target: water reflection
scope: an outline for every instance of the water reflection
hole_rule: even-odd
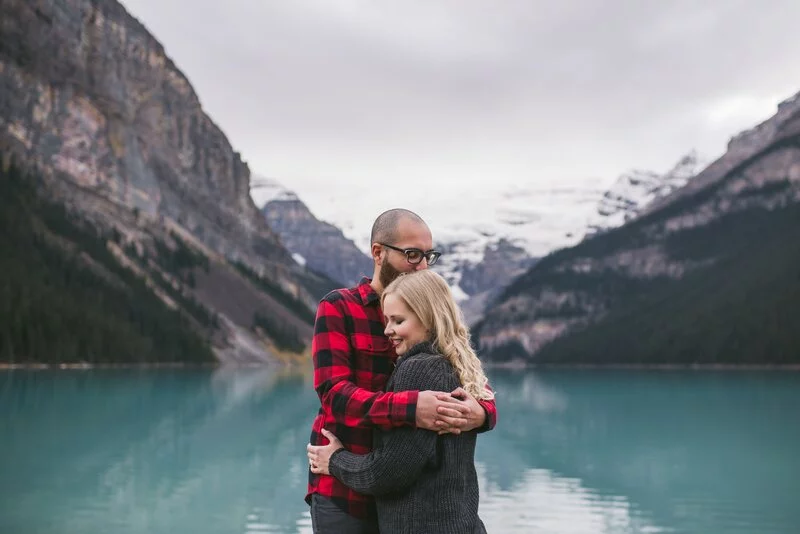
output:
[[[85,533],[95,531],[138,532],[241,532],[259,527],[275,532],[296,532],[305,525],[306,506],[301,499],[306,484],[306,463],[302,453],[316,402],[304,378],[260,369],[220,370],[209,379],[208,371],[114,371],[13,373],[13,382],[7,376],[2,400],[8,409],[2,420],[3,440],[0,446],[0,458],[4,458],[0,497],[0,532],[30,532],[33,520],[42,531]]]
[[[492,381],[498,392],[499,427],[479,438],[477,457],[482,494],[481,514],[491,533],[595,533],[791,533],[800,520],[794,500],[800,492],[800,418],[800,374],[757,373],[492,372]],[[175,533],[310,532],[310,518],[304,501],[307,471],[304,449],[318,403],[308,376],[270,367],[190,371],[121,370],[10,372],[0,376],[0,532],[119,533]]]
[[[524,469],[519,483],[509,492],[488,485],[481,510],[482,516],[492,532],[526,532],[591,533],[642,533],[665,532],[669,530],[655,525],[646,517],[632,508],[627,499],[621,496],[601,495],[583,486],[581,480],[559,477],[544,469]]]
[[[493,373],[502,420],[497,429],[479,439],[478,458],[485,466],[484,513],[500,531],[520,531],[522,524],[536,525],[538,532],[792,532],[800,517],[791,501],[800,489],[800,465],[795,452],[800,444],[800,420],[792,415],[800,406],[800,375],[770,373],[606,372]],[[556,527],[540,523],[548,516],[562,518]],[[493,514],[494,507],[503,507],[504,512]]]

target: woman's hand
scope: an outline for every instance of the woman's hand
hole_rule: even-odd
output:
[[[342,444],[334,434],[322,428],[321,432],[329,441],[328,445],[321,446],[307,445],[307,455],[309,459],[311,473],[329,475],[329,463],[331,455],[337,450],[343,448]]]

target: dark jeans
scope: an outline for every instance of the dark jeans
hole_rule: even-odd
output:
[[[329,499],[321,496],[316,493],[312,495],[311,510],[312,526],[314,534],[379,534],[377,519],[363,520],[353,517],[342,510]]]

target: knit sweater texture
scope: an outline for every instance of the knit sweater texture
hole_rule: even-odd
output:
[[[486,530],[478,515],[479,492],[474,457],[477,433],[472,431],[454,435],[407,427],[403,427],[387,431],[375,430],[373,452],[364,455],[354,454],[341,448],[331,456],[329,467],[330,473],[355,491],[375,496],[381,534],[485,534]],[[461,385],[452,365],[427,342],[411,348],[398,362],[395,370],[387,385],[387,391],[424,390],[451,391]]]

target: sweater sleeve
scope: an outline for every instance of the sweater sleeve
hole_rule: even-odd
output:
[[[368,454],[360,455],[341,449],[331,455],[329,467],[331,474],[352,489],[360,493],[371,495],[379,495],[403,490],[412,485],[422,472],[426,465],[436,460],[438,433],[431,431],[406,427],[401,427],[383,433],[383,445]],[[449,365],[440,357],[432,357],[421,360],[410,361],[396,369],[395,388],[399,390],[439,390],[446,391],[452,389],[454,378],[451,373]]]

